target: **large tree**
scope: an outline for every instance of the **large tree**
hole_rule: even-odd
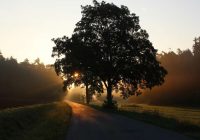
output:
[[[107,91],[107,100],[105,101],[105,105],[111,108],[115,106],[115,102],[113,100],[112,91],[116,90],[120,92],[124,98],[128,98],[131,95],[136,95],[140,94],[142,89],[148,88],[152,88],[153,86],[160,85],[164,82],[164,78],[167,73],[157,60],[156,55],[157,51],[149,40],[147,32],[140,27],[139,22],[139,17],[129,11],[129,9],[125,6],[118,7],[112,3],[100,2],[100,3],[94,0],[92,5],[82,6],[82,19],[77,23],[71,38],[65,37],[54,39],[56,45],[53,49],[53,56],[57,56],[58,58],[55,63],[57,73],[61,73],[65,75],[68,75],[78,71],[82,73],[90,72],[99,81],[95,84],[103,83]]]

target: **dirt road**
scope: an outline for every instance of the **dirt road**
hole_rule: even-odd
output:
[[[90,107],[75,103],[71,102],[68,102],[72,108],[73,112],[72,120],[71,125],[68,132],[66,140],[191,140],[191,139],[174,132],[167,130],[148,124],[128,118],[120,115],[114,114],[108,114],[94,109]]]

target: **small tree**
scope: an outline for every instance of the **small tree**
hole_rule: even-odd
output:
[[[71,38],[66,37],[54,39],[56,45],[53,49],[53,56],[59,56],[55,63],[56,73],[60,72],[66,75],[70,75],[75,71],[86,72],[90,72],[99,81],[95,84],[103,83],[107,91],[107,99],[104,105],[107,107],[111,108],[115,107],[115,103],[113,100],[112,92],[114,89],[121,92],[123,97],[127,98],[131,95],[137,95],[141,94],[141,89],[150,88],[157,85],[161,85],[164,81],[164,77],[167,73],[165,69],[160,64],[156,59],[157,50],[153,48],[152,44],[148,39],[148,33],[139,26],[139,17],[130,12],[126,6],[119,7],[111,3],[107,3],[103,1],[99,3],[95,0],[93,0],[94,6],[90,5],[82,6],[82,19],[77,23]],[[64,56],[62,59],[62,53]]]

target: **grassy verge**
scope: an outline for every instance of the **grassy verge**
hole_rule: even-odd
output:
[[[97,105],[91,105],[91,107],[92,107],[99,110],[109,113],[114,113],[126,116],[130,118],[148,123],[164,128],[176,131],[185,135],[193,138],[198,139],[200,140],[200,128],[199,126],[186,121],[180,121],[174,118],[165,117],[159,114],[160,113],[156,111],[154,112],[150,112],[146,111],[140,112],[124,110],[119,108],[118,110],[106,110],[101,107]]]
[[[64,140],[66,136],[66,132],[70,122],[71,113],[71,109],[69,105],[66,104],[68,103],[63,102],[59,102],[57,103],[53,103],[37,105],[30,106],[11,109],[7,109],[0,112],[0,140]]]

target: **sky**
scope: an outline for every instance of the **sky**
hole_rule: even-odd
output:
[[[55,59],[51,58],[52,48],[55,44],[50,40],[53,38],[61,37],[65,35],[70,37],[76,24],[81,18],[81,5],[92,4],[92,0],[0,0],[0,50],[6,58],[12,56],[20,62],[27,58],[32,62],[38,57],[46,64],[54,63]],[[200,0],[106,0],[106,2],[112,2],[118,6],[123,5],[127,6],[131,12],[136,14],[140,19],[140,24],[143,29],[147,30],[149,37],[155,48],[159,50],[159,52],[164,51],[175,51],[179,48],[183,50],[186,49],[192,49],[193,42],[194,38],[200,36],[200,20],[199,16],[200,10]]]

